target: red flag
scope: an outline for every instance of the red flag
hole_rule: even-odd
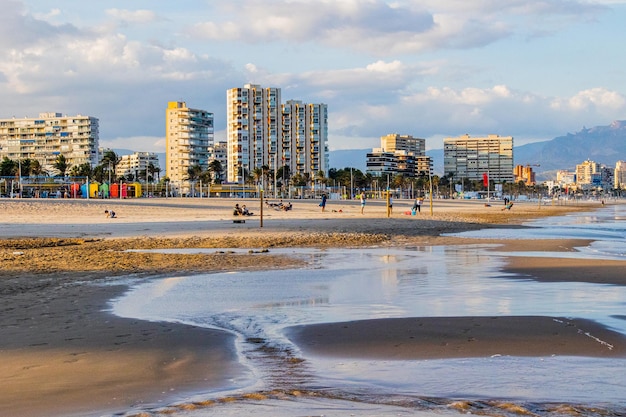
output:
[[[487,173],[484,173],[483,176],[483,182],[484,186],[488,186],[489,184],[489,177]]]

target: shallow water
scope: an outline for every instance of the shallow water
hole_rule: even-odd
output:
[[[488,358],[394,361],[329,359],[303,356],[282,334],[283,328],[294,325],[378,318],[431,316],[543,315],[593,319],[626,335],[626,287],[583,283],[542,283],[506,275],[500,271],[505,258],[488,245],[344,250],[272,250],[272,253],[287,253],[307,258],[312,266],[307,269],[226,273],[167,278],[143,283],[113,304],[115,314],[142,319],[174,321],[227,330],[238,335],[238,349],[242,361],[251,371],[236,382],[241,388],[235,392],[206,392],[189,399],[189,403],[245,393],[275,393],[256,400],[246,397],[220,405],[192,410],[177,410],[175,415],[196,416],[250,414],[267,415],[458,415],[458,411],[493,415],[515,414],[518,407],[543,415],[570,415],[569,404],[577,404],[585,415],[618,415],[626,411],[626,360],[571,357],[526,358],[499,356]],[[526,237],[603,238],[588,248],[581,248],[581,256],[624,259],[624,216],[620,206],[607,208],[595,213],[544,219],[533,223],[534,229],[493,229],[471,234],[475,236],[510,238]],[[566,257],[572,254],[559,252],[549,255]]]

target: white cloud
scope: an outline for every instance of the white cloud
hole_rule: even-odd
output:
[[[188,31],[190,36],[217,41],[234,41],[252,44],[272,42],[295,43],[300,44],[318,42],[337,48],[363,51],[380,56],[414,53],[441,48],[473,48],[490,44],[518,33],[528,37],[552,32],[550,26],[559,27],[570,22],[589,19],[604,10],[604,6],[583,1],[557,0],[549,2],[542,0],[513,0],[505,2],[494,0],[472,1],[461,0],[410,2],[406,1],[392,2],[381,0],[329,0],[307,1],[281,0],[269,1],[245,0],[236,7],[222,7],[216,17],[194,24]]]
[[[158,18],[157,14],[153,11],[149,10],[135,10],[117,9],[113,8],[105,11],[107,15],[115,19],[125,23],[148,23],[156,21]]]
[[[578,111],[582,111],[599,109],[616,110],[624,109],[626,101],[625,96],[614,91],[610,91],[603,88],[594,88],[579,92],[569,99],[560,99],[553,101],[553,108],[558,109]]]

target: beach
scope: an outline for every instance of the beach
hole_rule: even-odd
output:
[[[497,202],[487,206],[481,201],[434,200],[432,216],[427,201],[417,216],[408,215],[412,201],[394,201],[394,212],[388,215],[384,202],[369,200],[363,215],[357,201],[328,201],[324,213],[314,200],[293,200],[292,211],[275,210],[253,199],[184,199],[96,200],[0,200],[0,260],[0,293],[3,297],[0,348],[3,359],[0,369],[0,415],[44,416],[102,415],[134,409],[167,406],[185,398],[188,392],[227,386],[243,374],[234,349],[235,336],[228,332],[179,323],[147,321],[114,316],[108,304],[136,282],[152,278],[232,271],[278,270],[304,267],[307,258],[276,253],[278,248],[318,248],[401,247],[486,244],[503,251],[571,252],[590,241],[577,239],[556,239],[501,241],[441,235],[487,228],[525,228],[520,224],[531,219],[599,209],[601,205],[592,203],[560,205],[521,203],[506,211]],[[303,326],[288,331],[300,349],[313,355],[392,359],[486,357],[498,353],[526,356],[567,355],[605,358],[626,356],[626,336],[588,320],[540,316],[480,317],[422,317],[356,321]],[[546,257],[511,257],[502,271],[542,281],[572,281],[624,285],[623,260],[601,261],[583,258],[565,263],[561,259]],[[244,203],[256,215],[245,218],[245,223],[233,223],[232,206]],[[213,249],[202,253],[159,252],[176,247]],[[584,334],[591,333],[606,343],[596,343]],[[104,210],[115,210],[115,219],[105,217]],[[516,336],[506,331],[513,326],[520,331]]]

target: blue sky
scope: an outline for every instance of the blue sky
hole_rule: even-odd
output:
[[[188,105],[215,113],[216,140],[225,140],[225,90],[248,83],[281,88],[283,101],[290,99],[329,104],[329,149],[361,149],[379,146],[379,137],[391,132],[426,138],[427,149],[441,149],[443,136],[492,134],[513,135],[516,145],[543,140],[589,127],[626,119],[626,55],[623,51],[626,34],[626,1],[512,0],[423,0],[419,1],[351,0],[283,0],[87,1],[4,0],[0,27],[0,117],[34,117],[43,111],[99,117],[101,146],[164,153],[164,117],[167,101],[186,101]]]

